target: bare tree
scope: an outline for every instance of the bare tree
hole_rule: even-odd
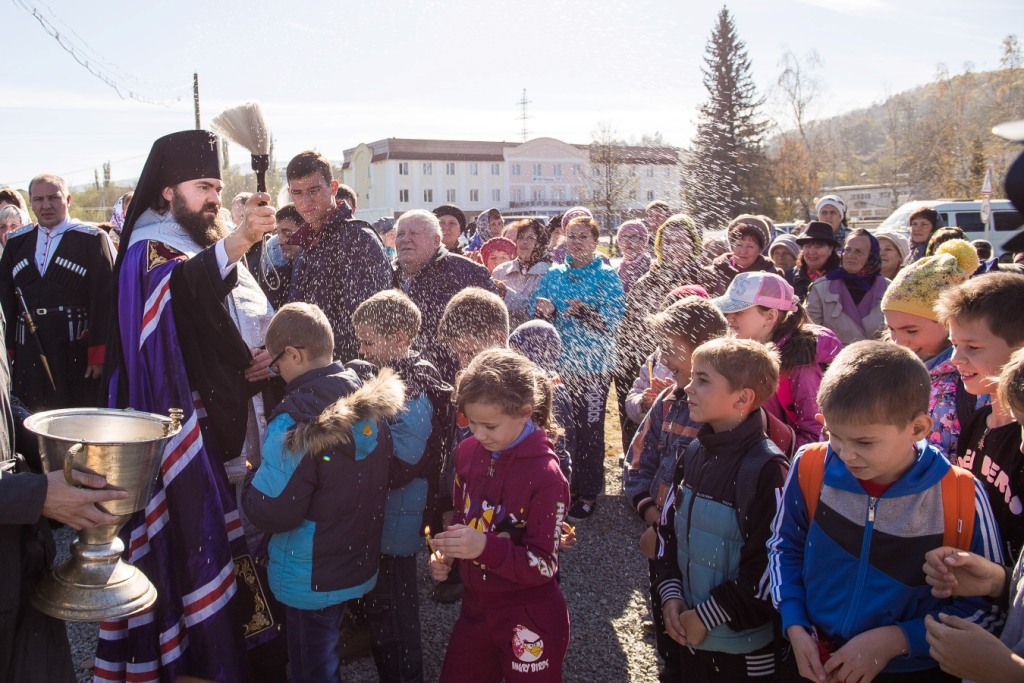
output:
[[[819,189],[819,176],[823,153],[819,132],[808,125],[815,101],[820,93],[820,83],[813,73],[822,63],[816,51],[810,51],[803,59],[788,49],[780,61],[781,71],[776,83],[777,91],[789,113],[791,129],[781,134],[782,142],[778,155],[774,160],[774,175],[775,192],[779,206],[777,215],[786,218],[795,217],[810,219],[814,204],[813,200]]]
[[[590,173],[587,183],[593,205],[598,209],[597,216],[607,234],[611,235],[614,223],[621,220],[626,203],[632,199],[637,187],[637,178],[627,157],[627,146],[616,136],[616,132],[608,122],[598,122],[589,150]]]

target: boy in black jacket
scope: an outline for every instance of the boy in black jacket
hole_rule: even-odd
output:
[[[767,592],[767,542],[779,495],[788,471],[788,461],[763,431],[759,407],[776,391],[779,372],[778,355],[752,340],[715,339],[693,351],[691,379],[685,390],[692,420],[704,424],[677,463],[673,489],[665,505],[659,527],[660,542],[655,567],[655,588],[660,594],[665,625],[669,634],[680,646],[680,681],[740,680],[764,680],[775,672],[775,646],[774,611]]]

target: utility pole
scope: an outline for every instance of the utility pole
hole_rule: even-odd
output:
[[[525,87],[522,92],[522,99],[516,104],[519,104],[521,108],[521,112],[520,119],[522,123],[522,141],[526,142],[528,138],[528,131],[527,120],[530,118],[527,112],[527,106],[532,103],[532,102],[527,99],[527,93]]]
[[[194,71],[193,78],[194,111],[195,113],[195,124],[196,130],[201,129],[200,116],[199,93],[199,84],[197,71]]]

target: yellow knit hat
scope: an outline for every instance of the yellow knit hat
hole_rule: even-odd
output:
[[[976,251],[970,243],[961,239],[954,239],[941,244],[935,255],[923,258],[901,269],[882,297],[881,309],[898,311],[937,321],[934,307],[943,290],[963,283],[976,271],[980,264]]]

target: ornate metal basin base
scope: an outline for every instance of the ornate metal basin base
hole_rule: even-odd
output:
[[[44,471],[63,471],[68,484],[75,485],[72,477],[75,470],[105,476],[109,487],[123,489],[129,493],[128,498],[99,505],[107,512],[118,517],[117,523],[82,530],[71,546],[71,557],[41,581],[32,599],[33,605],[48,616],[71,621],[94,621],[122,618],[148,608],[156,599],[156,590],[142,572],[120,558],[125,548],[117,533],[134,512],[145,508],[150,500],[164,450],[169,440],[180,431],[180,412],[174,411],[172,417],[128,410],[78,408],[44,412],[32,415],[24,425],[38,436]]]

